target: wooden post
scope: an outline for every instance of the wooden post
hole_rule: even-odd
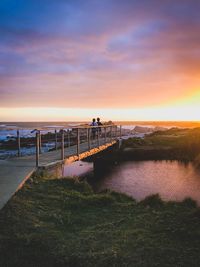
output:
[[[68,128],[68,146],[69,148],[71,144],[70,143],[70,130]]]
[[[61,160],[64,160],[64,130],[62,130],[61,133]]]
[[[112,129],[113,127],[111,125],[110,130],[110,140],[112,143]]]
[[[87,145],[88,143],[89,137],[88,127],[87,129],[86,127],[86,139]],[[89,145],[88,145],[88,149],[89,149]]]
[[[122,125],[120,125],[120,140],[122,137]]]
[[[39,131],[36,131],[36,167],[40,166],[39,165],[39,152],[40,148],[39,150],[40,143],[39,145],[40,142]]]
[[[88,144],[88,148],[90,151],[91,147],[91,132],[89,127],[87,130]]]
[[[56,151],[58,147],[57,140],[57,130],[55,130],[55,149]]]
[[[99,148],[100,145],[100,130],[98,126],[97,131],[97,142]]]
[[[18,157],[22,156],[21,155],[21,150],[20,152],[21,148],[20,139],[20,133],[18,129],[17,131],[17,137],[18,151]]]
[[[80,130],[81,129],[77,128],[77,155],[79,158],[80,148]]]
[[[105,133],[104,140],[106,144],[107,138],[106,133],[107,135],[106,126],[104,129],[104,135]]]
[[[115,131],[115,139],[117,139],[117,126],[116,124]]]
[[[39,131],[39,152],[41,155],[42,151],[42,142],[41,135],[41,131]]]

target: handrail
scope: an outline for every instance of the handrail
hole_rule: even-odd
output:
[[[107,144],[118,138],[121,138],[122,132],[122,125],[111,124],[95,125],[96,126],[89,125],[83,124],[85,125],[61,127],[35,128],[16,128],[11,131],[17,132],[10,141],[1,143],[2,144],[2,148],[7,150],[8,152],[13,146],[17,156],[19,157],[23,156],[23,147],[25,151],[25,155],[30,154],[27,152],[30,147],[31,154],[35,153],[36,157],[36,166],[39,166],[39,159],[41,154],[50,150],[56,150],[61,149],[60,157],[63,161],[65,157],[65,147],[70,147],[76,144],[77,150],[77,155],[79,158],[80,150],[80,144],[85,142],[87,145],[88,151],[94,147],[94,142],[97,149],[102,143]],[[23,131],[28,131],[30,130],[30,134],[23,135]],[[95,131],[91,130],[95,128]]]
[[[56,130],[61,129],[59,130],[66,129],[74,129],[95,128],[97,127],[102,128],[106,127],[117,126],[119,127],[121,125],[111,124],[104,124],[102,125],[93,126],[89,125],[72,126],[64,126],[48,127],[36,127],[38,128],[30,127],[13,127],[15,128],[7,127],[0,127],[0,131],[3,130],[10,130],[14,131],[21,130],[30,130],[34,131],[39,130],[39,131]]]

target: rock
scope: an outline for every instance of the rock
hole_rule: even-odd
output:
[[[155,128],[145,127],[139,126],[135,126],[135,127],[132,131],[132,133],[149,133],[153,132],[153,129]]]

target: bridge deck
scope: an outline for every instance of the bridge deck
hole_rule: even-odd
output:
[[[30,155],[28,156],[12,158],[7,160],[0,160],[0,210],[10,198],[21,186],[32,173],[36,170],[35,163],[35,155]],[[64,162],[70,162],[85,158],[90,155],[97,153],[105,149],[109,146],[112,146],[116,141],[105,142],[103,138],[100,141],[100,146],[98,146],[96,141],[90,144],[92,149],[88,150],[88,142],[82,143],[80,145],[79,158],[77,155],[77,146],[72,146],[68,148],[65,148],[65,158]],[[40,155],[40,160],[39,165],[42,167],[47,167],[50,163],[50,165],[60,163],[64,163],[61,160],[61,151],[59,148],[58,150],[44,153]]]

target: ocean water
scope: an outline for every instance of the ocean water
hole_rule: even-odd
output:
[[[17,130],[20,130],[20,135],[23,137],[30,137],[35,136],[35,133],[31,133],[34,129],[38,129],[42,130],[42,133],[53,132],[56,130],[54,129],[68,128],[78,126],[82,124],[89,124],[91,123],[89,121],[79,122],[70,121],[72,122],[0,122],[0,141],[9,138],[13,137],[13,138],[17,136]],[[132,130],[137,126],[146,127],[151,128],[160,126],[161,127],[169,128],[174,127],[195,127],[200,126],[200,122],[166,122],[160,121],[162,122],[154,121],[156,122],[132,121],[133,122],[129,121],[130,122],[125,121],[122,121],[118,122],[114,122],[118,125],[122,125],[123,129],[126,130]]]
[[[85,123],[90,124],[90,122],[15,122],[17,123],[11,122],[5,122],[1,123],[0,121],[0,141],[6,140],[17,137],[17,130],[21,131],[20,132],[20,136],[26,138],[35,136],[35,132],[31,132],[35,129],[40,129],[43,135],[44,134],[50,132],[54,133],[56,129],[59,130],[62,128],[70,129],[70,127],[75,127]],[[136,124],[128,124],[127,126],[124,122],[123,126],[123,130],[132,130],[135,128]],[[145,127],[153,127],[155,126],[149,125],[145,125]]]
[[[17,139],[17,132],[19,129],[20,137],[24,138],[28,138],[35,137],[36,134],[34,130],[36,129],[40,129],[41,130],[41,134],[43,135],[49,132],[54,133],[56,129],[59,130],[64,127],[65,128],[69,128],[78,125],[75,123],[57,122],[14,122],[5,122],[1,123],[0,121],[0,159],[4,159],[12,157],[14,157],[18,154],[17,150],[13,148],[13,149],[8,145],[6,145],[8,141]],[[35,153],[36,149],[34,144],[29,144],[25,147],[21,147],[21,155],[30,155]],[[42,147],[41,149],[43,153],[46,152],[55,147],[55,140],[53,140],[46,142],[42,142]],[[4,142],[4,146],[2,148],[1,145],[2,142]],[[8,147],[7,149],[5,148]]]
[[[20,134],[20,136],[26,138],[35,136],[35,134],[34,130],[39,128],[42,132],[42,134],[45,134],[49,132],[54,133],[56,129],[59,130],[62,128],[68,128],[80,125],[80,123],[72,122],[67,122],[69,123],[63,122],[15,122],[17,123],[6,122],[0,123],[0,141],[6,140],[12,138],[16,138],[17,136],[17,130],[19,130]]]
[[[80,122],[70,121],[72,122],[0,122],[0,159],[10,157],[8,156],[14,157],[17,153],[17,149],[10,149],[8,150],[1,148],[1,142],[5,142],[11,140],[16,140],[17,136],[17,130],[19,130],[21,137],[26,138],[35,137],[34,129],[41,129],[41,134],[45,134],[49,132],[53,133],[57,130],[63,129],[70,129],[73,127],[79,126],[82,124],[90,124],[90,121]],[[152,131],[154,127],[163,127],[167,129],[174,127],[194,127],[200,125],[200,123],[196,122],[153,122],[125,121],[121,121],[119,122],[115,122],[116,125],[122,125],[122,130],[123,138],[136,137],[143,138],[146,133],[145,130],[146,127],[152,129]],[[45,152],[52,148],[55,144],[55,140],[52,140],[52,142],[44,143],[42,145],[42,151]],[[34,147],[26,147],[21,150],[22,155],[32,154],[36,152]],[[138,133],[132,132],[136,126],[141,126],[141,130],[144,126],[144,133],[142,130]]]

